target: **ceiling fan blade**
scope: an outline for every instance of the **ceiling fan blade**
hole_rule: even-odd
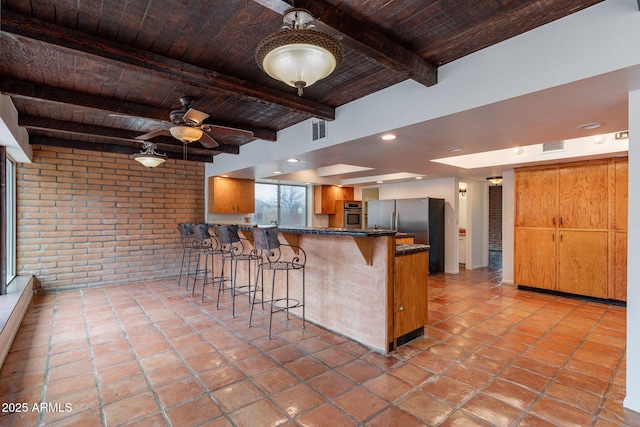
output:
[[[253,132],[246,130],[229,127],[217,125],[205,124],[207,128],[215,133],[216,132],[223,133],[229,135],[233,135],[247,137],[253,137]]]
[[[205,119],[209,117],[209,115],[203,112],[190,108],[189,109],[185,114],[184,113],[183,119],[185,122],[190,123],[196,125],[200,125]]]
[[[160,129],[153,131],[146,134],[140,135],[134,138],[137,140],[141,140],[145,141],[161,135],[171,135],[168,129]]]
[[[199,140],[199,141],[204,147],[209,148],[214,148],[219,146],[218,142],[214,140],[211,136],[204,132],[202,136]]]

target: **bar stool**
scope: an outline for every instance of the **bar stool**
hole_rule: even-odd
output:
[[[193,224],[189,222],[179,223],[177,227],[180,236],[180,240],[183,250],[178,285],[180,286],[181,281],[185,265],[185,258],[186,260],[186,276],[187,290],[188,288],[189,277],[191,274],[191,256],[195,249],[194,242]]]
[[[231,297],[232,303],[232,317],[235,317],[235,298],[236,294],[247,294],[249,302],[251,304],[251,290],[256,286],[251,284],[252,272],[252,265],[257,265],[257,261],[261,259],[256,249],[250,249],[248,245],[245,247],[243,240],[238,236],[238,225],[216,225],[216,233],[221,244],[223,253],[222,260],[222,276],[224,277],[225,262],[229,260],[230,268]],[[237,277],[238,262],[247,262],[247,285],[238,286]],[[220,293],[224,290],[224,281],[218,288],[218,294],[216,308],[219,308]]]
[[[192,292],[192,297],[195,293],[196,284],[198,276],[201,272],[203,276],[202,299],[204,303],[205,289],[209,279],[212,289],[218,282],[220,287],[224,281],[229,279],[220,274],[220,276],[215,276],[215,261],[214,256],[220,256],[221,261],[224,253],[217,238],[209,233],[210,225],[202,223],[203,224],[194,224],[193,228],[195,240],[194,246],[198,255],[197,257],[196,268]],[[201,257],[204,257],[204,269],[200,268]],[[211,258],[211,266],[209,269],[209,258]]]
[[[302,327],[305,328],[305,275],[306,253],[300,246],[281,244],[278,238],[278,226],[274,227],[253,228],[254,247],[259,250],[262,259],[259,263],[253,297],[250,310],[249,327],[251,326],[254,305],[268,303],[270,307],[269,320],[269,340],[271,337],[273,312],[285,311],[289,321],[289,310],[300,307],[302,311]],[[290,293],[289,272],[293,270],[300,270],[302,274],[301,293],[301,299],[291,297]],[[256,296],[259,286],[262,292],[264,288],[264,271],[272,271],[271,298],[266,301],[256,302]],[[275,298],[276,275],[278,271],[286,271],[285,296]],[[291,260],[283,260],[282,247],[288,247],[294,252]],[[258,277],[262,278],[258,286]]]

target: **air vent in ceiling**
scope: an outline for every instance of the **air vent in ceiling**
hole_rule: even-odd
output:
[[[553,152],[564,151],[564,141],[560,140],[562,141],[555,141],[551,142],[543,143],[543,147],[542,152],[544,153]]]
[[[324,120],[312,120],[312,141],[322,140],[327,138],[327,122]]]

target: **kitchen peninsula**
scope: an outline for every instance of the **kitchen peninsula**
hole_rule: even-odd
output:
[[[428,245],[396,245],[395,231],[378,230],[323,228],[291,228],[281,227],[279,236],[281,243],[299,246],[305,251],[307,260],[305,271],[306,285],[305,306],[307,320],[353,339],[380,353],[390,353],[398,346],[423,334],[423,327],[427,322],[427,303]],[[251,226],[241,225],[239,231],[251,240]],[[291,281],[298,280],[292,273]],[[300,311],[292,310],[294,314],[300,315]]]

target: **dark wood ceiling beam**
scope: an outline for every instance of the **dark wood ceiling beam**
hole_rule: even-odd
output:
[[[0,80],[0,92],[12,96],[33,99],[39,99],[68,105],[81,106],[111,113],[151,119],[161,121],[168,121],[169,111],[149,106],[124,101],[116,99],[93,96],[88,96],[84,93],[48,86],[26,81],[13,79],[2,76]],[[251,131],[256,138],[272,141],[277,141],[277,132],[272,130],[245,125],[237,122],[216,121],[209,118],[204,122],[211,125],[223,126]]]
[[[268,88],[246,81],[146,51],[138,49],[23,15],[2,8],[0,22],[2,32],[8,33],[47,43],[110,60],[124,67],[143,69],[166,79],[171,80],[236,97],[265,104],[276,104],[305,115],[330,120],[335,120],[335,108],[321,104],[284,92]]]
[[[54,138],[34,135],[30,137],[30,145],[52,146],[101,152],[108,152],[128,155],[140,152],[142,151],[131,146],[103,143],[91,143],[83,141],[70,140],[61,138]],[[187,161],[213,162],[213,154],[198,154],[189,149],[187,153]],[[178,152],[166,151],[167,157],[171,159],[182,160],[184,157],[182,151]],[[159,146],[158,148],[159,153],[163,151]]]
[[[24,115],[20,115],[18,121],[18,125],[30,129],[60,132],[76,135],[80,135],[113,139],[121,141],[126,141],[131,147],[141,147],[143,142],[133,139],[139,135],[134,134],[130,131],[102,126],[91,125],[83,123],[71,122],[32,116]],[[233,145],[221,144],[213,150],[204,150],[204,152],[212,154],[216,152],[231,154],[239,154],[239,147]],[[161,140],[171,140],[171,138],[161,138],[156,143],[160,146]],[[176,146],[181,151],[182,149],[181,144],[172,144],[172,146]]]
[[[330,4],[321,0],[294,0],[295,7],[309,10],[316,19],[319,29],[323,25],[330,27],[344,35],[343,43],[392,69],[402,73],[406,73],[408,77],[426,86],[431,86],[437,84],[437,67],[407,49],[403,46],[380,33],[369,28],[366,24],[359,21]],[[292,7],[286,0],[253,0],[277,13],[283,14]]]

